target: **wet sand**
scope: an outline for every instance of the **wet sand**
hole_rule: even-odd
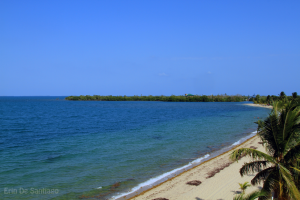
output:
[[[232,162],[229,158],[229,154],[233,151],[230,150],[216,157],[204,162],[199,165],[180,174],[152,188],[147,190],[136,196],[130,198],[130,200],[152,200],[158,198],[165,198],[171,200],[204,200],[208,199],[215,200],[219,199],[230,200],[237,194],[241,192],[238,183],[250,182],[254,175],[254,174],[242,177],[239,175],[239,170],[245,162],[249,162],[251,158],[245,157],[241,158],[238,162]],[[264,151],[264,147],[259,143],[260,141],[259,137],[255,136],[234,148],[235,149],[244,147],[249,148],[256,148],[261,151]],[[194,180],[201,181],[201,184],[197,186],[187,184],[187,182]],[[245,191],[249,193],[260,188],[262,186],[252,186]]]

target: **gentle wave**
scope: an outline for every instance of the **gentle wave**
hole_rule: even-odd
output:
[[[149,180],[142,183],[133,188],[128,192],[122,193],[118,195],[111,198],[113,200],[119,199],[132,194],[136,195],[140,193],[145,190],[150,189],[150,188],[163,182],[174,176],[179,175],[175,173],[177,172],[181,172],[180,173],[187,170],[188,169],[192,168],[192,166],[198,165],[205,159],[209,158],[210,156],[211,155],[207,154],[206,155],[191,162],[183,167],[177,168],[171,171],[150,179]],[[257,131],[252,132],[247,136],[242,138],[236,142],[234,142],[231,146],[227,147],[226,146],[223,150],[217,151],[219,156],[222,152],[227,151],[251,138],[257,134]],[[210,157],[212,158],[218,156],[216,155],[212,156]]]
[[[239,140],[231,145],[231,147],[238,145],[242,143],[252,137],[256,135],[257,133],[257,131],[252,132],[250,135],[249,135]]]
[[[80,199],[78,194],[87,195],[97,193],[105,198],[120,196],[131,193],[126,197],[136,195],[142,190],[153,187],[158,182],[164,182],[167,178],[176,176],[184,171],[218,155],[235,147],[242,142],[241,138],[250,134],[240,135],[256,130],[257,126],[254,122],[268,115],[269,110],[244,106],[244,103],[203,103],[133,102],[81,102],[55,101],[56,97],[22,97],[4,98],[0,97],[0,108],[4,117],[0,121],[1,146],[0,150],[3,155],[0,159],[0,174],[6,181],[0,184],[3,188],[10,184],[16,188],[34,187],[39,188],[56,188],[63,192],[53,196],[44,196],[45,199],[59,198]],[[39,196],[35,195],[31,197],[19,194],[12,194],[10,199],[27,199],[40,200]],[[149,169],[155,163],[165,163],[161,167],[157,165]],[[5,198],[4,194],[0,194],[0,200]],[[127,181],[134,177],[134,181]],[[139,191],[132,191],[142,187]],[[208,158],[203,156],[209,154]]]
[[[193,161],[188,164],[184,166],[165,173],[156,177],[152,178],[145,182],[141,183],[135,187],[131,189],[131,191],[115,196],[112,197],[112,199],[116,199],[121,198],[128,195],[135,193],[140,190],[144,188],[145,189],[147,189],[165,181],[172,177],[173,177],[179,174],[176,174],[176,172],[182,173],[181,172],[186,170],[197,164],[201,163],[202,160],[208,158],[210,154],[206,154],[206,155]],[[146,187],[148,188],[145,188]]]

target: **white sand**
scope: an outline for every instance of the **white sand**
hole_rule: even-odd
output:
[[[273,109],[273,106],[268,105],[270,106],[267,105],[259,104],[242,104],[245,105],[257,107],[261,107],[266,108]]]
[[[230,162],[229,155],[232,150],[231,150],[219,156],[205,162],[165,182],[130,199],[131,200],[151,200],[157,198],[165,198],[171,200],[209,200],[207,199],[218,200],[222,199],[227,200],[232,200],[236,192],[241,192],[238,183],[250,182],[254,175],[252,175],[241,177],[238,170],[243,166],[244,163],[250,161],[250,157],[244,157],[240,160],[231,164],[210,178],[207,178],[208,174],[225,163]],[[256,136],[254,136],[234,149],[245,147],[249,148],[249,147],[253,146],[257,147],[259,151],[264,151],[264,147],[258,143],[261,140]],[[198,186],[187,185],[186,182],[199,179],[202,183]],[[260,188],[257,186],[252,186],[245,191],[249,193]]]

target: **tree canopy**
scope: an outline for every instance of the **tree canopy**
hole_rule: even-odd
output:
[[[69,96],[65,98],[66,100],[85,101],[154,101],[175,102],[239,102],[244,101],[248,98],[247,97],[240,95],[235,95],[231,96],[227,95],[208,95],[210,96],[205,95],[199,96],[201,95],[185,96],[174,96],[176,95],[166,96],[163,95],[159,96],[151,96],[153,95],[145,96],[111,96],[113,95],[105,96],[96,95],[92,96],[88,95],[85,96],[81,95],[79,96]]]

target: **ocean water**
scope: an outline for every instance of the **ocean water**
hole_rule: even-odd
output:
[[[67,101],[62,97],[0,97],[0,199],[105,199],[125,193],[138,186],[150,184],[165,176],[163,175],[206,157],[216,151],[229,146],[248,136],[258,128],[254,121],[268,117],[269,109],[247,106],[243,104],[247,102],[214,103],[210,102],[113,102],[91,101]]]

